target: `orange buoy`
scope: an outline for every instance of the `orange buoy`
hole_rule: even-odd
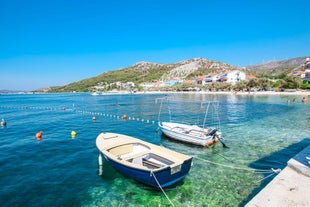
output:
[[[36,133],[36,136],[35,136],[37,140],[42,140],[42,136],[43,132],[42,131],[38,131],[40,132]]]
[[[125,113],[123,116],[123,120],[127,120],[127,117]]]

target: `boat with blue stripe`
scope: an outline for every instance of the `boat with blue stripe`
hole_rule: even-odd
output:
[[[96,145],[100,152],[99,156],[103,156],[108,163],[114,168],[121,173],[147,185],[157,188],[163,188],[171,186],[183,180],[189,172],[192,164],[192,157],[169,149],[161,146],[146,142],[140,139],[121,134],[113,133],[100,133],[96,140]]]

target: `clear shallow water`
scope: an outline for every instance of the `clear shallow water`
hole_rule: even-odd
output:
[[[98,152],[94,142],[99,132],[106,131],[127,134],[187,154],[194,156],[194,163],[189,174],[182,183],[164,190],[175,206],[242,206],[262,187],[275,176],[263,179],[271,174],[253,173],[242,169],[255,168],[259,169],[284,168],[288,160],[310,143],[309,127],[310,123],[310,105],[297,103],[286,104],[287,99],[293,100],[293,96],[251,96],[184,94],[173,95],[175,100],[162,108],[161,119],[170,119],[169,109],[173,120],[198,124],[203,122],[205,108],[200,105],[201,101],[215,100],[219,102],[220,127],[226,144],[231,148],[223,148],[220,143],[212,148],[203,148],[172,141],[157,132],[157,122],[160,103],[154,101],[164,95],[126,95],[94,96],[87,94],[45,94],[41,95],[0,95],[0,118],[5,118],[8,126],[0,128],[0,198],[2,206],[172,206],[162,192],[136,182],[119,174],[104,161],[103,175],[98,176]],[[35,141],[35,135],[39,130],[43,130],[43,141]],[[72,140],[71,130],[77,131],[77,136]],[[123,113],[127,115],[127,122],[122,119]],[[91,119],[94,115],[97,119],[94,123]],[[217,165],[209,162],[221,164]]]

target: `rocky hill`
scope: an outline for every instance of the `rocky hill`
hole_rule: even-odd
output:
[[[193,59],[182,61],[178,63],[172,64],[168,64],[167,67],[171,69],[166,73],[163,75],[161,79],[168,80],[166,79],[180,78],[184,79],[191,75],[192,74],[199,73],[200,70],[218,71],[224,71],[236,69],[236,67],[228,64],[214,61],[202,58],[193,58]]]
[[[139,73],[141,71],[145,73],[149,72],[153,70],[158,70],[162,68],[166,68],[165,72],[162,75],[159,79],[163,80],[167,80],[175,78],[182,78],[182,79],[186,78],[190,75],[200,70],[206,70],[219,71],[217,70],[223,71],[236,69],[237,67],[228,64],[215,61],[202,58],[192,58],[194,59],[185,60],[177,63],[167,64],[163,64],[147,62],[139,62],[127,68],[127,70],[131,70],[135,71]]]
[[[247,68],[253,70],[262,71],[278,69],[285,68],[298,69],[302,67],[307,57],[297,57],[299,58],[295,58],[286,60],[275,61],[277,60],[270,61],[255,65],[247,66]]]
[[[307,57],[298,57],[296,58],[292,58],[292,59],[276,61],[277,60],[270,61],[255,65],[247,66],[246,68],[253,71],[256,71],[262,76],[268,77],[272,76],[274,77],[281,76],[281,74],[288,74],[295,70],[298,70],[303,68],[305,61]]]

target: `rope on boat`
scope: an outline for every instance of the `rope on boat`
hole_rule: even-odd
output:
[[[169,198],[167,194],[165,192],[163,188],[162,188],[155,175],[152,170],[151,173],[151,174],[154,178],[157,184],[167,199],[173,207],[175,207],[175,206]]]
[[[243,170],[255,173],[277,173],[277,174],[281,172],[281,169],[275,169],[271,168],[270,170],[266,170],[250,168],[246,168],[238,167],[227,165],[222,164],[213,162],[205,159],[200,158],[196,156],[192,156],[194,157],[205,162],[212,163],[210,164],[218,165],[224,167],[240,170]]]

